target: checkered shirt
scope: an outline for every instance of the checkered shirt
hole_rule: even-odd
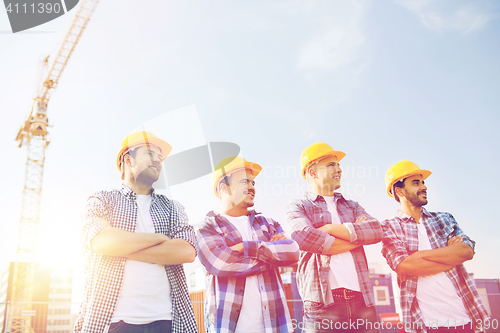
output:
[[[398,265],[407,257],[418,250],[419,245],[417,223],[412,217],[398,210],[395,217],[382,222],[382,227],[384,232],[382,253],[390,267],[395,271]],[[472,280],[462,264],[444,272],[452,282],[462,300],[471,320],[471,324],[476,332],[480,332],[482,325],[489,317]],[[475,242],[465,235],[451,214],[442,212],[429,212],[423,207],[420,222],[425,226],[430,243],[433,249],[447,246],[448,240],[454,236],[463,236],[463,243],[468,245],[474,250]],[[405,281],[398,280],[401,296],[401,306],[403,313],[403,321],[408,324],[409,332],[426,333],[425,324],[416,297],[418,276],[408,276]]]
[[[250,210],[249,215],[251,227],[258,240],[254,241],[243,241],[240,231],[224,217],[214,212],[208,213],[198,232],[198,252],[200,260],[207,270],[206,274],[207,294],[205,308],[205,325],[208,332],[235,332],[243,300],[243,296],[247,276],[257,276],[261,295],[265,332],[290,332],[291,322],[286,297],[278,268],[280,266],[288,266],[296,263],[299,255],[299,248],[296,242],[292,240],[269,241],[274,234],[285,234],[278,222],[267,218]],[[244,246],[243,254],[231,249],[230,247],[243,242]]]
[[[329,282],[330,263],[331,255],[326,254],[334,243],[335,237],[317,229],[332,222],[332,217],[328,209],[326,201],[322,196],[306,192],[303,198],[292,201],[287,208],[287,219],[292,233],[291,237],[300,245],[301,252],[297,274],[297,282],[302,300],[322,303],[327,307],[334,304],[331,288]],[[382,230],[379,222],[368,214],[357,202],[345,199],[339,192],[334,194],[337,204],[337,211],[342,223],[352,223],[356,237],[353,243],[365,245],[377,243],[382,239]],[[368,267],[364,249],[360,246],[350,251],[354,261],[360,287],[366,307],[374,306],[374,297],[368,273]],[[361,222],[355,222],[356,218],[366,216],[368,220]]]
[[[94,236],[105,227],[95,222],[97,216],[106,219],[113,227],[132,232],[136,229],[138,209],[136,202],[136,194],[129,188],[123,185],[120,190],[104,191],[98,192],[89,197],[86,208],[81,238],[84,253],[85,283],[85,295],[74,328],[74,332],[102,333],[110,323],[123,280],[126,258],[118,256],[112,256],[104,255],[91,251],[90,243]],[[158,195],[152,190],[152,198],[150,211],[156,233],[162,233],[171,238],[187,240],[194,248],[196,243],[194,229],[189,223],[182,205],[162,195]],[[165,270],[172,287],[172,300],[173,316],[172,327],[174,333],[197,332],[197,328],[187,286],[183,265],[165,265]]]

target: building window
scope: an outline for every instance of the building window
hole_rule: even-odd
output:
[[[389,296],[389,293],[388,286],[374,286],[373,289],[375,296],[375,305],[389,305],[391,304]]]

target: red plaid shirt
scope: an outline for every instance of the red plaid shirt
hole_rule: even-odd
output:
[[[335,237],[316,229],[332,222],[332,217],[328,210],[326,200],[321,196],[306,191],[304,198],[292,201],[287,208],[287,219],[292,232],[291,237],[298,243],[301,250],[297,274],[297,282],[302,300],[322,303],[327,307],[335,302],[328,282],[331,255],[326,254],[333,244]],[[338,214],[342,223],[352,223],[357,239],[352,243],[367,245],[379,242],[382,238],[382,230],[379,222],[368,214],[357,202],[345,199],[340,193],[335,193]],[[351,250],[354,261],[360,287],[366,306],[374,306],[374,299],[372,287],[369,279],[367,262],[363,246]],[[366,216],[368,220],[361,222],[355,222],[356,218]]]
[[[382,221],[382,227],[384,232],[382,253],[390,267],[395,271],[398,265],[407,257],[418,250],[419,241],[416,221],[410,216],[399,210],[393,219]],[[478,294],[472,279],[462,264],[444,272],[451,280],[463,302],[471,320],[470,324],[476,332],[482,331],[483,324],[489,317],[485,308]],[[465,235],[451,214],[442,212],[430,213],[423,208],[420,221],[426,228],[430,243],[433,249],[447,246],[449,239],[454,236],[463,236],[463,243],[467,244],[474,250],[475,242]],[[408,276],[405,281],[398,280],[401,293],[401,306],[403,313],[403,320],[411,332],[423,333],[427,331],[416,297],[418,276]]]
[[[263,309],[264,325],[266,332],[289,332],[291,324],[286,298],[278,267],[296,264],[299,254],[299,248],[295,241],[289,239],[269,242],[273,235],[285,233],[279,223],[252,210],[248,212],[251,227],[258,240],[250,241],[243,241],[242,236],[236,227],[220,214],[213,212],[208,213],[198,232],[198,252],[200,261],[206,267],[207,294],[205,306],[205,325],[208,332],[235,332],[243,300],[246,280],[247,276],[257,276],[259,283]],[[242,242],[245,250],[241,254],[229,247]]]

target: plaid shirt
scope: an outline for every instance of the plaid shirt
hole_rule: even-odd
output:
[[[287,208],[287,219],[292,232],[292,238],[297,241],[302,251],[300,256],[297,274],[297,282],[302,300],[322,303],[327,307],[334,304],[334,301],[329,283],[330,261],[331,255],[326,254],[334,243],[335,237],[316,229],[333,222],[324,197],[306,191],[304,198],[292,201]],[[354,244],[361,244],[365,245],[377,243],[382,239],[382,230],[379,222],[368,214],[358,203],[351,200],[347,200],[339,193],[334,193],[337,203],[337,210],[342,223],[352,223],[356,236]],[[360,246],[350,251],[354,260],[359,283],[364,300],[366,306],[374,306],[374,297],[368,273],[368,268],[364,248]],[[361,222],[355,222],[357,217],[366,216],[368,220]]]
[[[288,266],[296,263],[299,255],[299,248],[296,242],[292,240],[269,241],[274,234],[285,234],[278,222],[268,219],[254,211],[250,211],[249,216],[252,229],[256,235],[258,241],[243,241],[240,231],[224,217],[214,212],[208,213],[198,232],[198,249],[199,259],[206,269],[207,294],[205,308],[205,325],[208,332],[235,332],[243,300],[243,296],[247,276],[257,276],[262,304],[265,332],[289,332],[291,322],[286,297],[278,268],[280,266]],[[231,249],[230,247],[243,242],[244,246],[243,254]]]
[[[103,333],[110,323],[123,280],[125,263],[126,257],[104,255],[91,251],[90,243],[94,236],[105,227],[95,222],[96,217],[103,218],[110,222],[113,227],[134,232],[136,227],[138,210],[136,202],[136,194],[129,188],[123,185],[120,190],[106,191],[97,192],[88,198],[81,238],[85,262],[85,295],[75,325],[75,332]],[[152,190],[152,198],[150,211],[156,233],[162,233],[171,238],[187,240],[195,248],[195,237],[193,227],[188,224],[188,219],[181,204],[162,195],[158,195]],[[172,287],[172,297],[173,319],[172,326],[173,332],[197,332],[197,327],[182,265],[165,265],[165,270]]]
[[[382,226],[384,233],[382,253],[390,267],[395,271],[398,265],[407,257],[418,250],[419,245],[417,223],[412,217],[399,210],[393,219],[383,221]],[[472,326],[477,333],[482,330],[482,325],[489,317],[485,308],[480,299],[472,279],[462,264],[445,272],[452,282],[462,299],[470,317]],[[475,242],[465,235],[451,214],[442,212],[430,213],[423,207],[420,222],[425,226],[432,249],[434,249],[447,246],[448,240],[454,236],[463,236],[463,243],[468,245],[474,250]],[[408,276],[405,281],[397,280],[401,291],[401,306],[403,313],[403,321],[408,324],[409,332],[426,332],[425,325],[416,297],[418,276]]]

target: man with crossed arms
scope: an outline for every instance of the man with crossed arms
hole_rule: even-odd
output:
[[[299,255],[299,248],[296,242],[285,237],[283,229],[277,222],[249,209],[254,205],[255,189],[255,178],[262,169],[260,165],[247,161],[240,157],[230,157],[223,160],[216,166],[213,174],[214,192],[221,201],[221,210],[208,213],[198,232],[198,249],[199,259],[206,269],[207,292],[205,308],[205,325],[208,333],[233,332],[250,333],[293,332],[285,293],[279,272],[279,266],[288,266],[296,263]]]
[[[116,161],[124,182],[120,190],[96,192],[88,199],[85,213],[82,239],[85,261],[85,297],[75,324],[75,333],[102,333],[109,329],[109,333],[175,333],[198,332],[182,264],[194,261],[196,254],[194,229],[189,223],[183,207],[177,202],[155,192],[151,185],[160,177],[161,163],[171,150],[171,145],[148,132],[134,132],[123,140]]]
[[[382,253],[389,265],[398,275],[398,282],[401,293],[401,305],[404,325],[407,332],[423,333],[428,332],[481,332],[489,317],[475,287],[474,282],[465,269],[462,263],[473,258],[475,242],[465,235],[451,214],[442,212],[428,212],[423,206],[427,204],[427,188],[424,182],[432,172],[420,168],[411,161],[403,160],[391,166],[388,170],[385,177],[387,193],[402,205],[393,219],[383,221],[382,225],[384,233]]]
[[[291,236],[300,246],[301,252],[297,274],[299,292],[304,302],[304,325],[307,333],[332,332],[380,332],[374,302],[373,290],[369,279],[367,262],[362,245],[374,244],[382,239],[382,231],[379,222],[368,214],[357,202],[345,199],[342,194],[335,192],[340,187],[341,171],[339,162],[346,154],[335,150],[326,143],[318,142],[306,148],[301,155],[302,176],[311,184],[311,191],[305,193],[303,198],[292,201],[287,207],[287,218],[292,232]]]

